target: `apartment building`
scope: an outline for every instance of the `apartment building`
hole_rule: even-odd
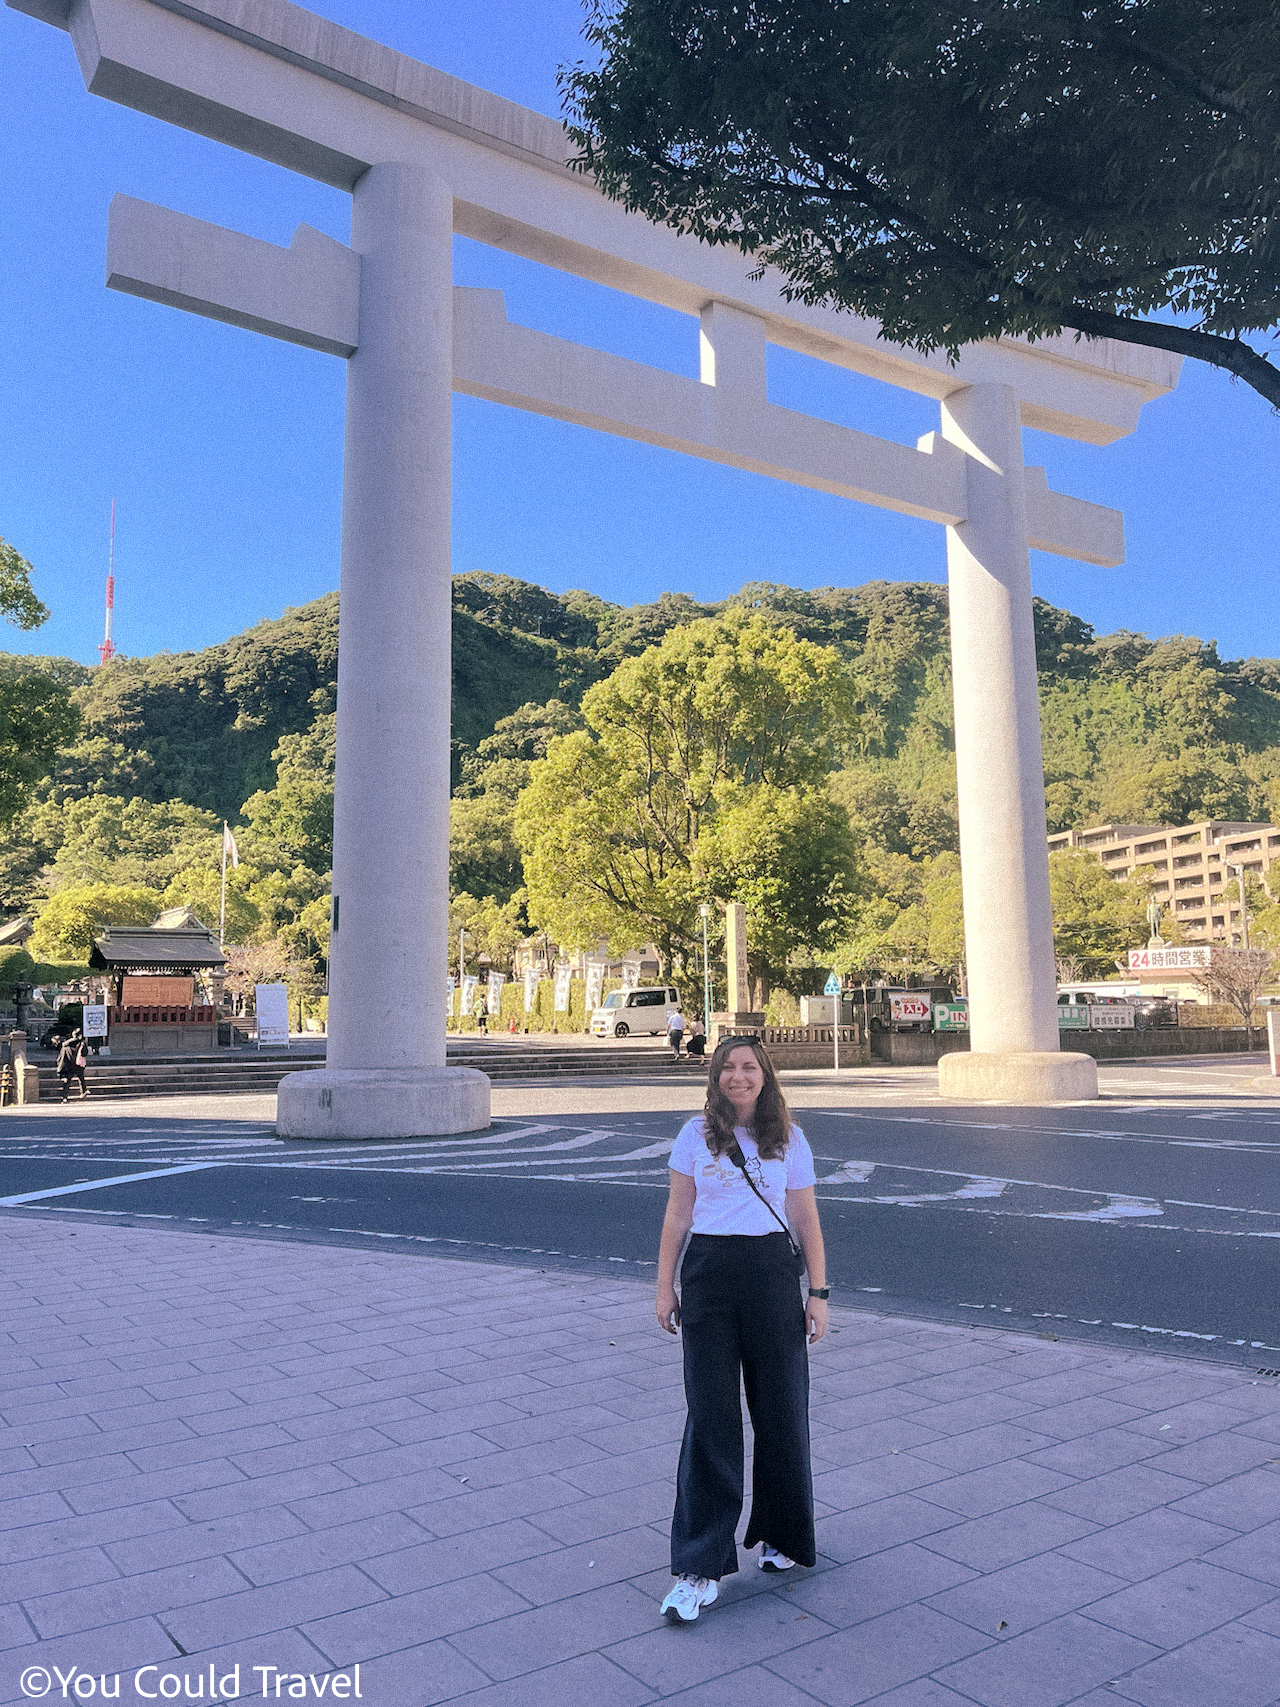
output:
[[[1152,890],[1182,926],[1188,939],[1227,940],[1240,929],[1240,907],[1237,891],[1228,902],[1223,894],[1236,880],[1226,867],[1239,864],[1263,881],[1273,896],[1280,895],[1280,825],[1210,820],[1179,827],[1115,824],[1049,835],[1049,850],[1078,849],[1098,855],[1111,875],[1120,880],[1137,872],[1150,877]]]

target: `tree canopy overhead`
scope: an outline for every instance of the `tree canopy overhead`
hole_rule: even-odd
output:
[[[730,244],[782,271],[794,299],[850,309],[881,321],[887,338],[928,352],[1007,333],[1041,337],[1068,330],[1171,350],[1225,367],[1280,405],[1280,369],[1243,338],[1280,322],[1280,11],[1268,0],[691,0],[595,0],[587,35],[600,57],[563,74],[577,163],[626,206],[709,242]]]

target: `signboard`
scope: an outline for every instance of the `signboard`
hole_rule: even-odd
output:
[[[942,1032],[967,1030],[969,1025],[967,1002],[948,1004],[939,1003],[934,1009],[934,1026],[936,1031]]]
[[[556,1013],[568,1012],[570,1003],[570,993],[572,977],[572,967],[568,965],[556,967],[555,974],[555,994],[554,1009]]]
[[[524,975],[524,1010],[527,1015],[534,1011],[538,987],[542,977],[541,971],[533,968],[527,968]]]
[[[842,993],[842,981],[838,973],[832,972],[826,981],[823,993],[828,996],[836,996]]]
[[[82,1031],[86,1038],[106,1038],[108,1034],[107,1009],[105,1005],[87,1005],[83,1007]]]
[[[1100,1030],[1133,1028],[1135,1024],[1135,1009],[1126,1003],[1114,1005],[1091,1005],[1088,1010],[1090,1028]]]
[[[1131,949],[1128,954],[1128,966],[1130,971],[1208,968],[1211,963],[1212,949],[1207,945],[1189,947],[1172,947]]]
[[[891,1023],[896,1024],[928,1023],[932,1013],[932,1001],[928,992],[905,992],[890,994]]]
[[[588,963],[586,977],[585,1004],[588,1014],[601,1005],[603,994],[603,985],[606,967],[603,961],[593,961]]]
[[[491,971],[488,976],[487,1011],[491,1017],[498,1017],[501,1013],[501,993],[506,980],[506,974]]]
[[[1057,1009],[1059,1027],[1063,1029],[1090,1029],[1090,1009],[1088,1005],[1062,1004]]]
[[[288,993],[287,984],[255,984],[255,1005],[257,1017],[258,1045],[289,1044]]]

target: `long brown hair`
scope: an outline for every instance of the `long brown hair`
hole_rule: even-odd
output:
[[[746,1046],[753,1051],[761,1067],[764,1080],[750,1127],[762,1160],[777,1160],[785,1155],[792,1129],[791,1116],[774,1068],[760,1040],[754,1036],[725,1037],[717,1046],[709,1063],[707,1096],[704,1114],[704,1138],[712,1154],[718,1156],[730,1150],[736,1141],[733,1131],[739,1120],[734,1106],[720,1087],[720,1078],[732,1050]]]

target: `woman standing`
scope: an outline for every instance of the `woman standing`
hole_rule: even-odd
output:
[[[822,1338],[828,1326],[825,1255],[815,1196],[813,1157],[803,1133],[792,1121],[771,1063],[757,1039],[728,1039],[717,1047],[710,1061],[706,1109],[682,1128],[671,1154],[670,1194],[661,1238],[656,1314],[666,1332],[683,1334],[683,1365],[688,1414],[680,1458],[671,1540],[673,1587],[660,1608],[671,1623],[691,1623],[717,1597],[719,1579],[738,1570],[735,1532],[743,1501],[743,1438],[739,1383],[744,1384],[755,1440],[751,1517],[743,1545],[762,1543],[759,1566],[774,1571],[816,1563],[808,1420],[808,1345]],[[810,1283],[803,1303],[788,1222],[799,1240]],[[687,1236],[679,1300],[675,1290],[676,1266]]]

